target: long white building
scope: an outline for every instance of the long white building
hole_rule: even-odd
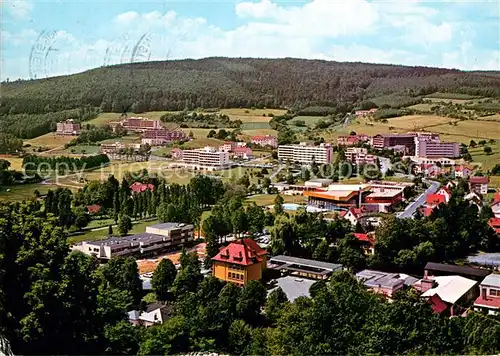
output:
[[[180,158],[183,163],[199,168],[214,169],[222,169],[230,167],[231,163],[229,159],[229,152],[222,151],[215,147],[208,146],[200,149],[184,150],[180,153],[178,158]]]
[[[332,158],[333,154],[332,148],[330,144],[321,144],[317,146],[308,145],[304,143],[296,145],[282,145],[278,146],[278,158],[282,161],[298,162],[300,163],[311,164],[313,161],[319,164],[328,164],[332,162]]]
[[[415,154],[417,157],[436,158],[446,157],[447,158],[454,158],[460,156],[460,152],[459,143],[455,142],[442,142],[438,139],[433,139],[426,137],[415,137]]]

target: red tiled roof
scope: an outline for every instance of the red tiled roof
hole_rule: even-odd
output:
[[[470,177],[470,183],[475,184],[487,184],[489,182],[489,178],[486,176],[473,176],[475,177]]]
[[[436,294],[435,294],[426,301],[430,304],[434,313],[440,313],[446,310],[447,308],[447,304]]]
[[[130,187],[131,190],[137,193],[146,191],[147,190],[153,191],[154,189],[154,185],[152,184],[146,184],[138,182],[134,182]]]
[[[252,136],[251,140],[267,140],[275,138],[275,136],[265,135],[255,135],[257,136]]]
[[[432,205],[437,205],[441,203],[445,203],[446,202],[446,198],[444,195],[440,194],[429,194],[426,198],[426,203]]]
[[[451,190],[447,187],[446,186],[442,186],[440,189],[441,191],[441,189],[447,193],[451,196],[452,194]]]
[[[252,150],[248,147],[235,147],[233,151],[235,153],[240,153],[238,152],[245,153],[252,153]]]
[[[495,196],[494,194],[492,205],[496,205],[496,204],[500,203],[500,193],[495,193]]]
[[[267,251],[261,248],[254,240],[250,239],[245,239],[230,243],[228,246],[222,248],[216,256],[211,259],[216,261],[232,263],[245,266],[249,266],[262,261],[262,256],[267,254]]]
[[[455,169],[455,171],[463,171],[467,169],[467,170],[471,171],[471,169],[469,167],[465,166],[456,166]]]
[[[490,226],[494,228],[500,228],[500,218],[490,218],[489,223]]]
[[[426,217],[430,216],[432,212],[434,209],[435,208],[426,207],[421,209],[422,214]]]
[[[498,298],[490,297],[484,298],[481,296],[480,296],[475,300],[474,305],[481,305],[496,308],[500,308],[500,298],[496,297]]]
[[[101,210],[101,206],[97,204],[93,204],[95,205],[91,205],[87,206],[87,211],[91,214],[97,213]]]
[[[375,241],[374,237],[371,236],[367,234],[361,233],[354,233],[354,237],[356,237],[359,241],[363,242],[367,242],[373,245]]]

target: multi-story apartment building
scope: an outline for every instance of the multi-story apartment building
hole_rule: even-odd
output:
[[[371,137],[367,135],[361,134],[357,134],[359,135],[347,135],[339,136],[337,139],[337,145],[347,146],[351,146],[360,143],[365,143],[369,144],[371,140]]]
[[[330,144],[321,144],[317,146],[308,145],[304,143],[297,145],[282,145],[278,146],[278,158],[282,161],[287,161],[303,163],[307,164],[311,164],[313,161],[319,164],[330,164],[332,161],[333,152]]]
[[[112,122],[110,123],[113,128],[120,125],[128,131],[137,132],[141,133],[149,130],[157,130],[162,128],[161,122],[158,120],[151,120],[147,118],[141,117],[129,117],[131,118],[126,118],[119,122]]]
[[[243,239],[231,243],[227,246],[221,249],[219,253],[212,259],[212,275],[221,280],[234,283],[241,286],[246,285],[251,280],[260,280],[262,277],[262,272],[267,266],[267,251],[263,249],[252,239]]]
[[[111,237],[110,239],[84,242],[74,248],[86,254],[95,256],[100,260],[108,260],[114,257],[121,256],[134,256],[143,258],[157,255],[168,251],[193,240],[194,225],[175,223],[164,223],[147,227],[145,233],[122,237]]]
[[[222,151],[227,152],[232,152],[237,146],[237,142],[231,141],[226,141],[218,148]]]
[[[186,140],[186,135],[183,131],[179,130],[157,129],[152,130],[148,130],[143,133],[141,141],[142,144],[148,144],[151,146],[156,146],[161,145],[175,141],[182,141]]]
[[[181,158],[184,163],[192,165],[199,168],[216,169],[223,169],[228,167],[232,164],[229,159],[229,152],[220,151],[215,147],[208,146],[200,149],[187,150],[183,150],[182,153]]]
[[[432,158],[446,157],[451,158],[459,157],[460,153],[459,144],[456,142],[441,142],[428,136],[419,136],[414,138],[415,146],[415,156],[419,157]]]
[[[500,274],[490,274],[481,282],[479,286],[480,292],[480,296],[475,300],[474,305],[474,310],[486,312],[488,314],[492,315],[496,315],[500,314]]]
[[[278,147],[277,139],[275,136],[267,135],[256,135],[258,136],[254,136],[251,138],[251,142],[257,145],[264,146],[268,146],[274,148]]]
[[[474,176],[469,178],[469,186],[470,190],[483,195],[488,193],[488,191],[489,177],[485,176]]]
[[[395,146],[399,146],[401,145],[406,147],[406,153],[412,156],[415,152],[415,137],[418,136],[414,133],[410,133],[406,134],[378,134],[372,137],[372,146],[377,149],[381,149],[388,148]]]
[[[60,122],[56,124],[56,133],[62,135],[79,135],[81,131],[81,126],[79,123],[75,123],[72,119],[61,122]]]
[[[356,147],[351,147],[347,148],[345,153],[348,161],[359,166],[359,165],[366,164],[376,164],[377,162],[377,157],[368,153],[368,151],[366,148]]]

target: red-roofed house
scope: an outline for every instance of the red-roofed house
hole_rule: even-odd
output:
[[[469,182],[469,186],[471,191],[474,191],[480,194],[486,194],[488,193],[488,189],[489,177],[485,176],[473,176],[475,177],[470,177]]]
[[[500,193],[496,193],[494,196],[491,208],[495,217],[500,218]]]
[[[454,170],[455,170],[455,177],[459,178],[463,178],[465,179],[469,177],[471,175],[472,171],[469,167],[465,166],[456,166]]]
[[[253,153],[251,148],[242,146],[244,147],[236,147],[233,149],[233,153],[235,157],[241,158],[244,159],[248,159],[253,157]]]
[[[444,312],[448,307],[446,303],[442,300],[438,294],[434,294],[433,296],[427,299],[427,303],[432,305],[431,306],[433,312],[438,314]]]
[[[497,234],[500,234],[500,218],[491,218],[489,221],[489,225],[494,229]]]
[[[246,285],[249,280],[260,280],[262,277],[262,271],[267,267],[267,251],[263,249],[252,239],[243,239],[231,243],[227,246],[222,248],[216,256],[212,258],[212,275],[217,278],[226,281],[234,283],[241,286]]]
[[[488,314],[493,315],[500,314],[500,274],[490,274],[482,281],[479,287],[480,291],[480,296],[475,300],[474,305],[474,310],[486,312]]]
[[[347,211],[343,211],[340,215],[342,217],[350,221],[352,225],[356,225],[360,217],[361,218],[362,217],[364,212],[363,211],[361,208],[351,208]]]
[[[267,135],[258,135],[252,137],[251,140],[252,143],[258,145],[263,146],[267,146],[275,148],[278,146],[277,139],[275,136]]]
[[[427,217],[431,215],[433,210],[434,210],[434,208],[428,207],[424,207],[420,209],[424,217]]]
[[[91,205],[87,206],[87,210],[89,214],[96,214],[100,212],[101,210],[101,206],[97,204],[93,204],[95,205]]]
[[[147,190],[153,191],[154,189],[154,185],[152,184],[147,184],[138,182],[134,182],[130,187],[130,188],[133,192],[138,193],[143,192]]]
[[[353,233],[354,237],[359,240],[365,252],[365,254],[374,254],[374,248],[375,238],[373,234],[357,233]]]
[[[442,186],[437,192],[437,194],[439,194],[445,196],[445,202],[448,203],[451,198],[452,194],[451,190],[447,187],[446,186]]]
[[[428,194],[426,198],[426,203],[428,207],[435,207],[442,203],[446,203],[446,199],[445,195],[439,194]]]

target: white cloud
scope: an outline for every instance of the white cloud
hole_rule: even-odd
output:
[[[10,33],[12,32],[2,30],[1,33],[2,43],[3,45],[7,44],[11,44],[17,46],[25,44],[32,43],[38,34],[35,30],[31,29],[24,29],[19,32],[15,33]]]
[[[137,12],[133,11],[129,11],[129,12],[122,13],[115,17],[114,21],[118,24],[123,25],[127,25],[131,24],[135,21],[136,21],[139,16],[140,16]]]
[[[34,7],[33,3],[30,2],[25,0],[11,0],[6,2],[2,5],[11,15],[13,17],[20,20],[28,18],[31,12]]]

